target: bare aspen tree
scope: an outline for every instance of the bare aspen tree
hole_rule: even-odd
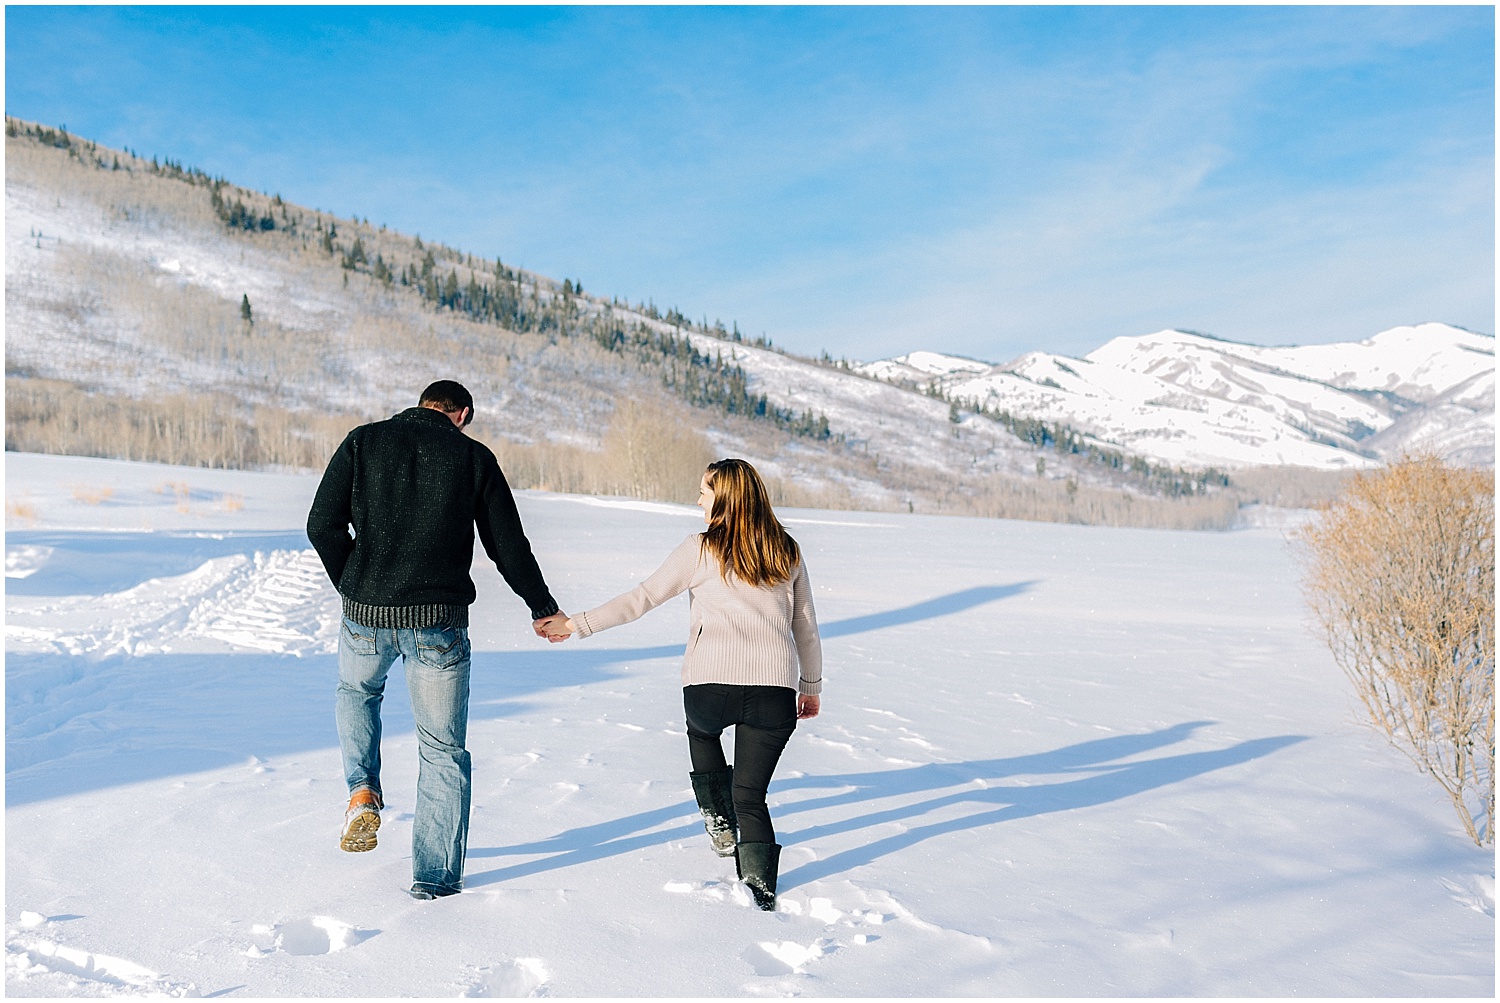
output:
[[[642,499],[658,499],[687,502],[696,500],[702,474],[713,457],[703,436],[690,426],[691,416],[652,402],[628,399],[618,402],[603,443],[603,453],[619,493]]]
[[[1305,570],[1304,589],[1340,668],[1353,684],[1371,724],[1440,784],[1450,797],[1466,832],[1478,845],[1493,844],[1495,727],[1494,709],[1495,625],[1494,472],[1451,468],[1433,457],[1407,458],[1389,468],[1355,477],[1316,522],[1297,533]]]

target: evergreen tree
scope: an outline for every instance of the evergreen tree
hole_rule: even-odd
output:
[[[247,293],[242,295],[242,301],[240,307],[240,314],[243,321],[248,325],[253,325],[253,314],[250,302]]]

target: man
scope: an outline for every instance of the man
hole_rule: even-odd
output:
[[[356,852],[374,849],[383,801],[380,774],[380,710],[387,673],[398,655],[403,658],[419,745],[420,762],[413,835],[413,898],[431,899],[461,891],[470,807],[471,765],[466,740],[470,661],[468,609],[477,596],[470,575],[475,527],[485,550],[511,589],[527,603],[538,636],[565,619],[548,590],[521,525],[513,497],[492,451],[463,433],[473,416],[473,398],[461,384],[443,379],[423,390],[418,406],[351,432],[331,459],[308,516],[307,533],[342,598],[336,718],[350,798],[340,840],[341,849]]]

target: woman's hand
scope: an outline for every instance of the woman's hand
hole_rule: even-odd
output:
[[[816,717],[820,711],[820,697],[816,695],[807,695],[799,694],[797,700],[797,718],[801,720]]]
[[[533,622],[534,632],[540,637],[544,637],[551,643],[559,643],[570,637],[576,630],[573,620],[561,612]]]

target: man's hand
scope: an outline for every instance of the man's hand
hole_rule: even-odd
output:
[[[811,718],[817,716],[820,710],[820,696],[799,694],[797,698],[797,716],[798,720]]]
[[[533,629],[537,636],[545,638],[551,643],[559,643],[570,637],[573,632],[570,628],[570,622],[565,613],[559,612],[550,616],[533,621]]]

